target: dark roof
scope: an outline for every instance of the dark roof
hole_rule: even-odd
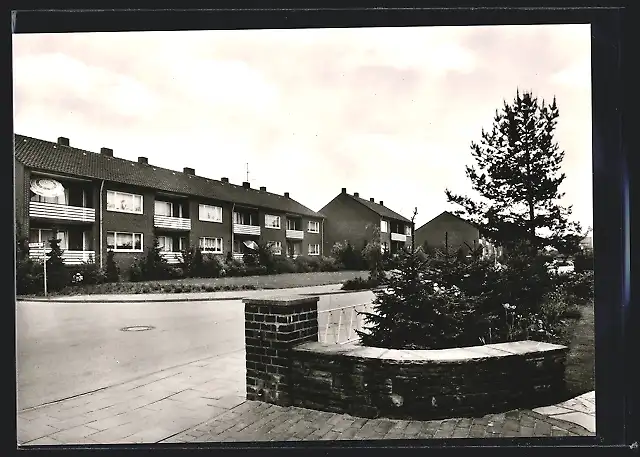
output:
[[[325,217],[292,199],[268,192],[255,189],[249,189],[236,185],[189,174],[109,156],[55,143],[15,134],[15,159],[31,169],[72,175],[155,189],[162,191],[207,198],[281,211],[294,214],[322,218]]]
[[[411,221],[405,217],[395,212],[384,206],[374,202],[365,199],[348,194],[347,195],[356,201],[364,205],[382,217],[394,219],[410,223]]]
[[[417,229],[415,230],[417,231],[421,229],[437,219],[445,215],[449,215],[454,217],[474,227],[474,228],[478,228],[476,224],[464,218],[449,211],[443,211],[442,213],[425,223]]]

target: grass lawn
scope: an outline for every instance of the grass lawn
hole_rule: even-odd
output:
[[[595,389],[595,366],[594,362],[595,358],[594,315],[593,301],[588,304],[581,307],[582,316],[574,322],[571,330],[572,336],[569,345],[569,352],[567,357],[566,374],[567,390],[571,397],[575,397]]]
[[[291,273],[272,275],[237,277],[207,278],[190,278],[170,280],[137,282],[123,282],[95,285],[89,285],[71,286],[54,295],[122,294],[167,293],[210,292],[225,290],[246,290],[275,289],[325,285],[342,283],[347,280],[359,277],[368,277],[368,272],[354,271],[339,271],[334,272]]]

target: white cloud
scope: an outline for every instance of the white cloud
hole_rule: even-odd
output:
[[[582,90],[583,89],[591,89],[591,61],[590,57],[582,59],[578,62],[572,64],[566,68],[552,75],[550,79],[553,84],[560,85]]]

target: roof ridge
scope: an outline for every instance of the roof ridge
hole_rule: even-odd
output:
[[[410,220],[398,213],[383,205],[378,204],[374,201],[375,202],[368,201],[361,197],[349,194],[345,194],[350,197],[371,211],[372,211],[382,217],[384,217],[384,215],[370,207],[369,204],[372,203],[378,207],[382,208],[387,211],[395,215],[395,218],[403,221],[404,222],[410,222]]]

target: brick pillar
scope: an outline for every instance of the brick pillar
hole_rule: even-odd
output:
[[[258,400],[282,406],[291,406],[291,376],[292,362],[290,358],[290,349],[305,342],[318,341],[318,331],[317,308],[318,296],[290,296],[272,298],[244,299],[245,309],[246,371],[247,400]]]

